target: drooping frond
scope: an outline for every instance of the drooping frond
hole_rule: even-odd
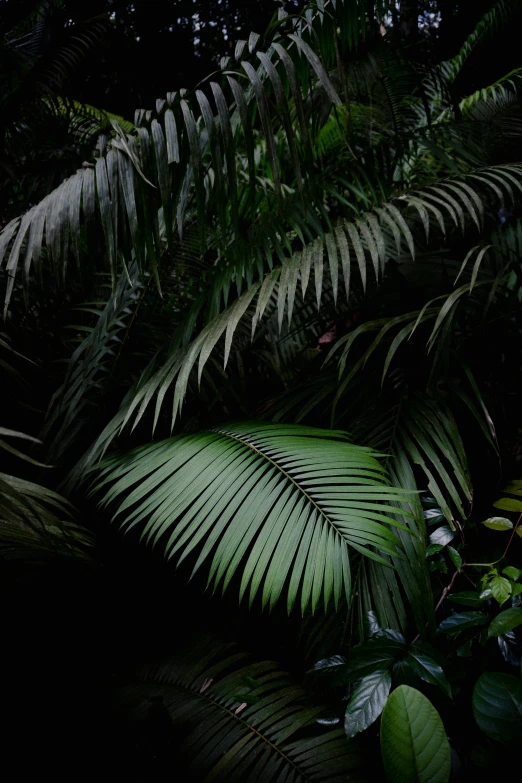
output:
[[[122,339],[120,333],[125,332],[132,310],[143,291],[138,278],[136,266],[134,264],[119,280],[113,296],[109,294],[108,301],[87,303],[77,309],[96,317],[95,325],[82,328],[88,333],[72,354],[62,384],[51,399],[42,436],[48,439],[52,433],[52,441],[49,451],[51,459],[56,460],[66,451],[77,436],[80,430],[89,423],[89,409],[93,407],[95,402],[92,394],[104,380],[120,352]]]
[[[390,487],[383,470],[372,451],[350,444],[342,432],[289,425],[243,424],[196,435],[176,437],[133,452],[127,457],[112,457],[96,479],[96,490],[104,489],[104,505],[118,501],[117,515],[126,529],[140,524],[145,540],[162,545],[168,558],[177,556],[179,563],[191,553],[198,554],[194,572],[210,559],[208,584],[225,589],[235,574],[241,570],[240,597],[248,592],[250,604],[262,589],[262,604],[272,607],[286,590],[289,611],[300,594],[301,610],[316,609],[322,596],[326,608],[333,597],[335,605],[351,592],[351,551],[383,563],[382,553],[396,556],[402,547],[390,528],[408,529],[394,518],[409,513],[390,504],[402,500],[404,495]]]
[[[87,547],[92,546],[92,536],[89,531],[74,522],[72,516],[73,508],[67,500],[44,486],[1,472],[0,477],[0,557],[10,558],[47,556],[52,555],[76,557],[84,559],[89,556]],[[11,445],[12,439],[35,442],[35,439],[23,433],[0,427],[0,451],[7,452],[26,462],[39,465],[35,460]]]
[[[304,689],[293,684],[288,676],[273,662],[248,664],[243,655],[222,644],[209,647],[208,643],[191,650],[185,657],[148,667],[143,673],[138,683],[126,687],[122,693],[122,702],[129,705],[129,718],[136,727],[145,725],[150,714],[151,705],[160,703],[170,717],[173,743],[181,728],[184,732],[180,750],[180,759],[189,780],[279,783],[360,781],[362,759],[357,746],[348,741],[341,730],[320,731],[315,723],[324,708],[308,705]]]
[[[297,294],[304,296],[310,288],[319,306],[325,287],[333,293],[334,303],[343,287],[348,298],[354,285],[364,292],[370,279],[381,282],[388,258],[415,258],[415,247],[419,242],[419,230],[427,236],[436,232],[443,235],[455,229],[465,230],[469,223],[480,228],[491,191],[497,196],[499,183],[503,183],[507,198],[514,197],[513,186],[521,190],[520,167],[514,164],[510,166],[499,166],[473,172],[465,176],[449,178],[430,186],[407,193],[393,202],[388,202],[371,212],[363,213],[357,221],[344,221],[267,274],[262,282],[253,284],[228,308],[207,323],[195,339],[187,344],[185,333],[172,343],[168,355],[160,363],[154,361],[138,384],[118,418],[122,429],[129,421],[136,426],[152,402],[156,400],[154,421],[157,422],[168,391],[174,387],[172,423],[176,420],[184,400],[191,374],[196,372],[199,380],[210,356],[224,341],[223,362],[226,367],[236,329],[242,320],[250,317],[253,332],[272,300],[276,296],[279,330],[285,320],[291,324]],[[443,297],[439,319],[435,318],[432,341],[439,335],[445,318],[468,288],[464,287],[457,289],[447,303]],[[404,322],[401,340],[406,340],[418,317],[422,322],[438,314],[435,304],[431,309],[427,306],[421,313],[401,316],[398,322]],[[89,466],[103,453],[110,441],[103,434],[92,450]],[[389,332],[395,322],[385,322],[384,331]],[[348,347],[358,335],[357,331],[350,334]],[[479,252],[474,269],[485,253]],[[346,386],[356,369],[355,367],[341,389]],[[372,327],[366,324],[360,329],[365,332]],[[197,314],[187,320],[194,325]],[[111,439],[117,430],[111,428]],[[365,358],[356,367],[363,366]]]
[[[502,25],[508,20],[510,14],[516,10],[518,4],[517,0],[499,0],[482,18],[468,37],[455,57],[443,64],[445,74],[449,81],[453,81],[461,70],[463,65],[472,52],[481,42],[485,37],[494,33]]]

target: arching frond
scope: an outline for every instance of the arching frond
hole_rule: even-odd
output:
[[[186,765],[186,774],[190,780],[242,781],[270,783],[297,783],[301,781],[324,781],[359,780],[363,764],[358,747],[346,739],[342,730],[318,731],[316,720],[321,714],[323,708],[307,704],[305,692],[272,662],[248,664],[244,656],[223,645],[214,645],[211,650],[207,644],[193,649],[183,658],[148,667],[143,673],[139,682],[126,688],[122,694],[123,704],[129,704],[130,720],[138,727],[146,724],[151,704],[160,702],[170,717],[173,741],[181,726],[184,731],[180,758]]]
[[[453,81],[460,71],[464,63],[475,48],[487,35],[491,35],[503,24],[508,20],[510,14],[517,9],[517,0],[499,0],[495,4],[483,17],[466,40],[458,53],[455,57],[443,64],[445,74],[449,81]]]
[[[250,604],[262,589],[262,604],[272,607],[286,590],[289,611],[299,595],[303,613],[310,604],[314,612],[322,596],[326,608],[333,597],[336,606],[342,596],[351,597],[350,553],[357,553],[383,563],[382,553],[395,556],[402,547],[390,528],[408,529],[394,518],[409,513],[390,504],[401,500],[403,493],[391,488],[373,452],[350,444],[342,432],[289,425],[243,424],[191,436],[181,436],[138,450],[127,457],[110,459],[96,480],[96,491],[105,488],[104,505],[118,501],[117,515],[126,529],[140,524],[143,538],[164,547],[166,555],[182,561],[191,553],[198,554],[194,572],[210,557],[209,584],[225,589],[236,573],[241,569],[240,597],[248,592]]]

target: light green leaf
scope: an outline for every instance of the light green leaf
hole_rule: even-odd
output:
[[[450,749],[441,719],[437,712],[426,697],[417,690],[406,685],[401,685],[390,696],[384,710],[381,722],[381,747],[386,774],[391,783],[448,783],[451,769]]]
[[[500,531],[504,531],[512,529],[513,525],[512,521],[506,518],[500,517],[491,517],[481,523],[486,527],[490,529]]]
[[[493,504],[493,507],[508,511],[522,512],[522,500],[518,500],[511,498],[501,498]]]
[[[501,605],[508,599],[512,592],[511,583],[503,577],[494,576],[489,583],[492,594],[496,601]]]

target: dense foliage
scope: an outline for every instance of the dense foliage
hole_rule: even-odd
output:
[[[467,778],[481,768],[509,771],[522,730],[522,588],[521,369],[522,139],[521,65],[464,94],[465,73],[479,49],[520,18],[520,3],[504,0],[492,5],[451,59],[426,58],[407,30],[409,5],[355,0],[316,0],[297,14],[281,11],[264,37],[252,32],[197,89],[171,92],[129,121],[61,95],[59,82],[27,92],[14,83],[17,111],[4,123],[3,148],[32,150],[39,131],[31,116],[65,124],[83,146],[84,165],[57,185],[45,177],[0,232],[0,277],[3,293],[0,519],[4,585],[16,592],[11,628],[26,610],[34,627],[66,641],[65,674],[50,653],[46,666],[63,682],[92,666],[84,687],[59,702],[81,718],[87,743],[158,778],[181,769],[184,779],[241,781],[377,780],[443,782]],[[19,38],[5,37],[5,48],[21,57],[20,74],[41,74],[38,44],[49,8],[47,3]],[[30,679],[20,720],[48,697],[46,688]],[[34,656],[18,641],[13,658],[22,680]],[[61,49],[58,60],[84,52],[90,32]],[[105,716],[95,732],[92,687]],[[41,753],[52,759],[59,753],[45,733]],[[41,604],[54,608],[50,627],[40,616]],[[65,735],[74,755],[84,746]],[[60,614],[64,592],[71,606]]]

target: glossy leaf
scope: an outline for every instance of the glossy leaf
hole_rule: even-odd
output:
[[[395,661],[402,657],[405,649],[405,642],[385,637],[373,637],[367,641],[354,647],[348,659],[347,667],[341,671],[338,679],[338,683],[347,684],[376,672],[391,668]]]
[[[429,537],[431,544],[436,545],[444,546],[454,539],[455,533],[447,526],[442,526],[434,531]]]
[[[486,599],[481,597],[479,593],[474,592],[470,591],[465,591],[457,593],[452,593],[447,596],[447,600],[455,603],[475,607],[481,606]]]
[[[368,728],[380,716],[388,698],[392,682],[391,673],[387,670],[381,670],[365,676],[357,685],[352,693],[345,715],[344,726],[347,737],[352,737]]]
[[[488,629],[488,638],[495,636],[499,636],[522,624],[522,608],[513,608],[504,611],[497,615],[491,623]]]
[[[488,528],[493,530],[504,531],[509,530],[513,528],[513,523],[509,519],[501,517],[491,517],[481,523]]]
[[[381,722],[381,747],[386,774],[391,783],[448,783],[451,769],[450,749],[440,716],[425,696],[418,691],[406,685],[401,685],[391,695],[384,710]]]
[[[493,739],[503,742],[518,738],[522,735],[522,684],[521,680],[510,675],[498,673],[484,673],[479,677],[473,692],[473,711],[475,719],[483,732]]]
[[[408,653],[405,659],[415,673],[424,681],[441,688],[447,695],[451,697],[451,687],[442,669],[431,657],[412,647]]]
[[[470,611],[468,612],[456,613],[443,620],[439,626],[438,631],[444,633],[452,633],[457,634],[467,629],[472,627],[486,624],[489,621],[487,615],[481,612],[476,612]]]

